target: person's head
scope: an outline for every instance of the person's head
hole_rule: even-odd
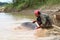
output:
[[[35,10],[34,13],[36,17],[40,16],[40,14],[41,14],[39,10]]]

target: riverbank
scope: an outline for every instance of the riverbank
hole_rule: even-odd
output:
[[[53,6],[56,7],[53,5],[55,5],[59,6],[60,4],[60,0],[34,0],[36,1],[32,0],[22,0],[24,1],[20,0],[22,1],[16,0],[17,1],[13,0],[13,3],[10,4],[6,6],[5,11],[8,12],[21,12],[19,11],[24,10],[28,8],[29,9],[37,9],[41,8],[45,6],[45,7],[49,7],[49,8]],[[44,7],[44,9],[45,9],[45,8]]]

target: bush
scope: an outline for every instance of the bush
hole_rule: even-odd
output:
[[[5,8],[10,9],[8,8],[12,9],[13,7],[13,9],[19,11],[17,10],[21,10],[27,8],[38,8],[44,5],[48,5],[49,6],[53,5],[60,4],[60,0],[14,0],[13,3],[14,4],[10,4]],[[16,2],[15,3],[15,1],[16,1]]]

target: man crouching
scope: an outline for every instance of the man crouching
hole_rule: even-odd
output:
[[[35,10],[34,13],[37,18],[37,20],[33,21],[33,23],[37,22],[39,26],[38,28],[37,26],[37,30],[39,28],[51,28],[52,26],[52,22],[49,16],[50,15],[44,14],[42,14],[39,10]]]

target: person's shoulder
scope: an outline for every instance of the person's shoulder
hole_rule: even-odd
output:
[[[44,16],[50,16],[48,14],[44,13],[40,14]]]

